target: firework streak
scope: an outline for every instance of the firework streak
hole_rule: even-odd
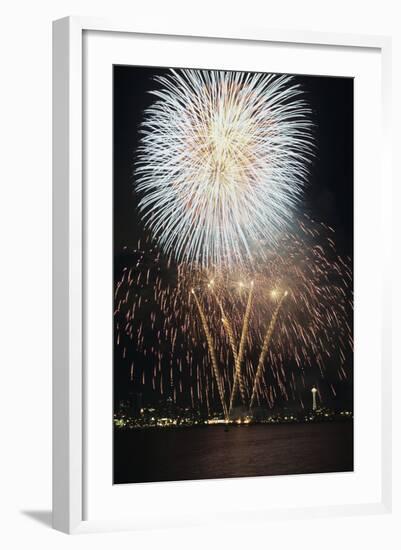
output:
[[[263,374],[265,361],[269,346],[275,326],[280,308],[284,299],[287,294],[287,291],[285,291],[280,298],[274,311],[270,322],[263,342],[262,349],[259,359],[251,396],[249,409],[251,409],[253,405],[258,389],[260,393],[260,381]]]
[[[220,377],[220,375],[216,357],[213,340],[208,327],[206,316],[193,288],[191,291],[194,297],[199,313],[205,333],[208,345],[214,372],[215,377],[218,389],[221,403],[223,410],[225,418],[228,418],[228,416],[224,393]]]
[[[235,368],[233,388],[231,393],[230,404],[230,412],[231,412],[238,385],[239,384],[242,401],[245,405],[245,390],[241,373],[241,367],[242,361],[244,356],[245,346],[247,339],[249,327],[249,322],[252,304],[253,296],[254,285],[252,280],[250,287],[246,309],[244,319],[242,330],[240,343],[237,357],[235,361]]]
[[[136,191],[140,197],[139,210],[146,226],[164,253],[172,255],[176,260],[204,267],[227,267],[252,263],[260,248],[260,239],[276,244],[291,222],[295,205],[299,203],[314,149],[310,109],[299,86],[291,76],[221,71],[171,70],[170,75],[154,78],[160,87],[151,92],[157,99],[145,112],[142,127],[142,137],[136,160]]]
[[[333,230],[304,216],[281,239],[279,245],[247,269],[197,268],[176,262],[168,257],[149,240],[142,240],[134,250],[126,250],[122,266],[116,273],[115,302],[115,333],[116,353],[119,358],[119,375],[139,389],[157,396],[169,395],[184,406],[204,407],[209,411],[216,410],[216,402],[225,415],[223,402],[235,408],[237,399],[233,395],[238,364],[246,396],[272,407],[279,400],[299,400],[307,384],[306,375],[316,380],[324,376],[335,396],[336,385],[349,377],[353,345],[352,336],[352,266],[350,258],[340,256],[335,247]],[[280,311],[275,315],[279,296],[288,291]],[[271,338],[267,336],[266,321],[272,330]],[[200,307],[191,292],[193,287]],[[240,346],[241,339],[243,344],[239,363]],[[248,281],[253,281],[252,294]],[[200,310],[205,319],[200,323]]]

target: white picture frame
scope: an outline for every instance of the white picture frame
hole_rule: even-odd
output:
[[[146,36],[148,40],[162,36],[178,37],[187,41],[243,41],[247,44],[277,44],[308,48],[321,47],[335,47],[346,53],[360,50],[373,51],[380,57],[380,93],[381,97],[380,130],[381,158],[380,169],[381,191],[386,197],[380,212],[382,235],[390,231],[388,212],[391,205],[391,175],[389,150],[391,41],[386,37],[327,34],[323,33],[264,30],[175,28],[172,23],[163,28],[150,28],[147,24],[107,21],[84,17],[69,17],[54,22],[53,32],[53,528],[69,533],[122,529],[136,529],[147,525],[146,516],[106,517],[102,514],[95,518],[86,517],[87,500],[86,487],[89,465],[85,458],[88,431],[91,425],[87,420],[87,368],[85,351],[87,334],[85,320],[86,311],[84,306],[87,283],[85,277],[88,249],[85,201],[87,200],[84,183],[86,147],[84,137],[85,102],[83,61],[85,54],[84,33],[107,33],[109,37]],[[266,516],[264,508],[259,509],[258,521],[270,517],[310,517],[314,515],[332,515],[382,513],[391,510],[391,412],[390,301],[389,263],[391,252],[383,242],[382,261],[387,268],[382,271],[380,303],[382,322],[380,329],[381,363],[374,366],[380,370],[380,441],[375,442],[380,451],[380,498],[312,506],[272,507]],[[153,498],[164,498],[159,484],[152,484],[152,488],[141,485],[140,492],[152,491]],[[176,523],[185,526],[194,521],[189,515]],[[208,487],[221,487],[221,481],[209,481],[196,484],[208,483]],[[228,521],[236,521],[235,513],[232,508]],[[187,493],[195,486],[186,481]],[[139,491],[138,486],[133,485],[126,490]],[[363,204],[356,203],[355,209],[364,209]],[[250,518],[241,513],[242,521]],[[165,524],[172,524],[167,516]],[[231,491],[226,481],[225,490]],[[148,525],[154,520],[149,516]]]

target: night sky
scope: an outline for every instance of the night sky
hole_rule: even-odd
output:
[[[342,255],[353,256],[353,78],[297,76],[296,80],[301,84],[313,113],[312,117],[315,127],[317,153],[310,171],[309,183],[305,190],[304,201],[300,208],[314,219],[334,227],[337,250]],[[153,81],[154,76],[165,74],[169,69],[125,66],[114,66],[114,88],[113,111],[114,116],[113,151],[114,168],[113,175],[114,202],[113,206],[114,250],[114,270],[115,282],[120,278],[122,268],[131,265],[128,250],[135,248],[139,237],[147,234],[141,225],[136,208],[137,198],[135,194],[134,165],[139,136],[138,130],[143,118],[143,112],[155,100],[148,92],[159,85]],[[116,402],[130,395],[133,389],[130,385],[126,362],[122,359],[120,351],[114,346],[114,394]],[[337,403],[344,406],[352,405],[352,382],[348,381],[339,391]]]

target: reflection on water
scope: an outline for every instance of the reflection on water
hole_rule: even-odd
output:
[[[116,430],[114,438],[114,483],[224,478],[233,477],[353,471],[353,423],[349,421],[317,424],[252,425],[244,426],[234,426],[225,431],[224,426],[131,430],[124,431]]]

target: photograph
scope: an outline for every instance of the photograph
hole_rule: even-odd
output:
[[[113,65],[113,284],[112,292],[113,385],[113,484],[120,484],[354,471],[354,320],[353,316],[354,260],[354,79],[349,77],[269,73],[201,68]]]

